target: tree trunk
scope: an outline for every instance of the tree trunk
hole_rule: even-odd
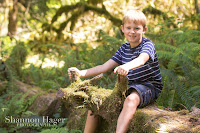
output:
[[[198,4],[198,0],[194,0],[194,2],[195,6],[194,4],[195,7],[197,19],[197,26],[200,31],[200,22],[199,15],[200,17],[199,13],[200,15],[200,10]]]
[[[15,35],[16,35],[17,29],[17,19],[18,15],[17,17],[18,11],[18,5],[17,4],[18,0],[13,0],[13,6],[10,8],[9,13],[9,19],[8,30],[8,34],[11,38],[12,37]]]
[[[195,4],[194,2],[195,6],[196,12],[198,15],[200,12],[200,10],[198,4],[198,0],[195,0]]]

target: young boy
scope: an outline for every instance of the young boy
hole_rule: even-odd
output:
[[[123,105],[123,108],[118,118],[117,125],[116,133],[125,133],[134,114],[138,106],[139,107],[143,107],[156,100],[163,87],[161,80],[161,76],[157,57],[154,45],[148,38],[143,38],[143,34],[145,33],[147,29],[146,22],[146,18],[144,14],[140,11],[135,11],[131,10],[126,13],[123,18],[121,29],[125,36],[128,42],[123,44],[118,50],[113,57],[102,65],[97,66],[93,68],[85,70],[79,70],[74,67],[68,69],[68,73],[70,78],[71,78],[70,70],[76,70],[79,74],[80,78],[97,75],[101,73],[104,73],[111,69],[115,68],[113,73],[117,73],[123,76],[127,76],[128,80],[129,89],[127,91],[128,93]],[[89,109],[87,118],[84,133],[91,133],[95,132],[95,130],[98,124],[98,118],[92,115],[92,113]]]

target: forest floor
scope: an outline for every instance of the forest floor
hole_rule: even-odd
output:
[[[138,109],[137,112],[144,114],[144,116],[149,118],[139,126],[143,127],[151,125],[154,129],[154,131],[161,133],[169,132],[172,133],[200,133],[200,109],[193,107],[192,107],[190,111],[188,110],[172,111],[169,109],[160,109],[154,104],[141,109]],[[41,91],[39,87],[34,87],[23,83],[19,81],[16,81],[17,88],[19,88],[19,91],[25,93],[29,92],[31,96],[37,93],[41,93],[41,95],[37,97],[33,103],[29,108],[29,110],[39,114],[42,115],[47,115],[51,113],[50,115],[52,115],[52,110],[56,110],[56,106],[58,103],[56,96],[56,92],[51,92],[45,93]],[[83,112],[83,110],[86,112],[78,113],[76,111],[79,109],[75,109],[75,112],[70,111],[74,109],[65,108],[67,113],[71,113],[67,115],[72,117],[69,119],[80,118],[76,120],[78,124],[77,123],[77,128],[80,126],[80,120],[83,126],[84,124],[87,110],[81,109]],[[136,116],[137,121],[133,120],[130,127],[131,128],[134,126],[135,126],[135,122],[139,121],[145,117],[141,116],[143,117],[138,117]],[[80,97],[80,93],[83,90],[79,91],[75,90],[77,91],[72,92],[71,94],[76,97],[76,92]],[[81,97],[80,99],[75,99],[80,102]],[[76,128],[76,125],[73,125],[73,128]],[[54,109],[52,109],[52,106],[54,106]],[[75,108],[72,105],[71,108]],[[135,128],[134,131],[138,131]],[[129,131],[131,132],[133,130],[132,129]],[[74,120],[72,120],[73,122],[74,123]],[[70,90],[69,87],[68,90]],[[118,113],[118,111],[115,112]],[[72,116],[74,115],[75,117]]]
[[[191,111],[185,110],[176,111],[172,111],[167,109],[160,109],[155,106],[149,106],[142,109],[141,110],[150,116],[150,121],[153,122],[153,125],[157,125],[156,128],[156,132],[162,133],[166,132],[175,133],[199,133],[200,131],[200,109],[193,107],[192,106]]]

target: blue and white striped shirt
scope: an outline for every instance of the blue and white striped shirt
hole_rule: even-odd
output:
[[[147,53],[150,57],[150,58],[143,66],[130,70],[127,76],[129,83],[152,83],[157,89],[162,90],[163,85],[161,79],[161,75],[158,60],[155,49],[154,43],[153,43],[147,38],[142,38],[142,41],[137,47],[131,48],[130,43],[125,43],[119,48],[115,54],[111,59],[118,63],[120,65],[122,65],[131,61],[136,58],[142,53]]]

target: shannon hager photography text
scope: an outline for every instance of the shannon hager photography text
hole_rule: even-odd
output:
[[[66,118],[50,118],[49,116],[35,117],[22,118],[18,118],[11,116],[6,116],[5,119],[5,123],[16,124],[18,125],[16,126],[33,126],[31,127],[35,126],[39,126],[41,127],[45,126],[46,127],[54,125],[58,125],[60,123],[65,123]]]

